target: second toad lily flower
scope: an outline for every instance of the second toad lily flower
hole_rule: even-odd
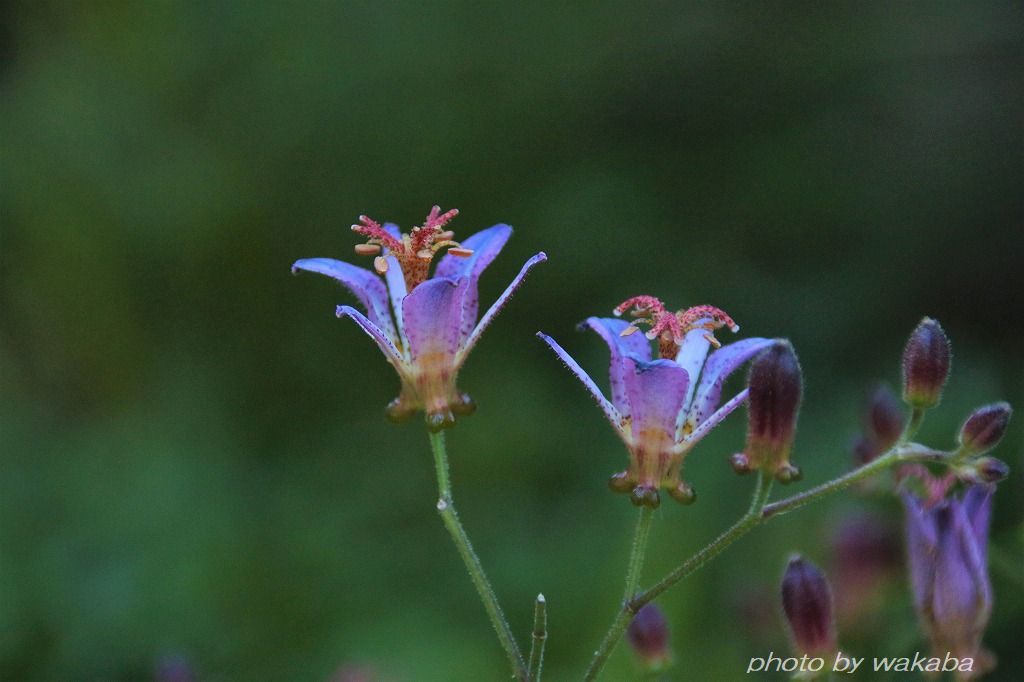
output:
[[[696,498],[692,487],[680,478],[684,455],[748,397],[745,389],[719,407],[726,377],[774,341],[752,337],[721,348],[712,331],[725,326],[736,332],[739,327],[721,309],[702,305],[677,312],[667,311],[661,301],[648,295],[629,299],[615,309],[616,316],[631,311],[634,318],[631,323],[621,319],[590,317],[580,327],[592,329],[606,341],[611,354],[609,375],[612,400],[607,399],[592,379],[558,343],[543,333],[538,334],[591,393],[630,452],[629,469],[612,477],[610,484],[613,490],[630,493],[634,504],[655,507],[660,503],[659,490],[664,489],[677,501],[688,504]],[[657,341],[659,357],[653,359],[650,341]],[[641,323],[650,327],[646,334],[636,334]]]
[[[512,228],[502,223],[486,229],[459,243],[445,226],[459,211],[452,210],[442,214],[436,205],[422,224],[403,235],[395,224],[380,224],[365,216],[351,229],[369,240],[355,247],[356,255],[373,256],[375,272],[327,257],[296,260],[291,271],[309,271],[329,276],[347,287],[366,309],[366,315],[347,305],[337,306],[337,317],[351,317],[376,343],[400,376],[402,386],[400,394],[386,409],[390,418],[400,420],[425,410],[428,427],[434,432],[454,424],[456,415],[471,413],[473,406],[470,398],[456,389],[457,373],[481,335],[535,265],[547,259],[542,251],[528,260],[511,283],[479,320],[478,279],[486,267],[494,260],[512,234]],[[438,263],[432,278],[428,274],[433,259],[443,248],[448,250]]]
[[[987,547],[994,486],[985,484],[968,485],[960,494],[947,494],[954,481],[952,475],[937,479],[922,467],[915,472],[925,492],[923,498],[907,490],[902,493],[906,514],[906,544],[915,608],[937,654],[950,652],[959,658],[970,657],[985,667],[988,657],[980,644],[992,610],[992,590],[987,568]]]

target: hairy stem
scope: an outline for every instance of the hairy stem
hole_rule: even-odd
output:
[[[439,496],[437,509],[461,557],[484,606],[508,659],[515,677],[522,682],[527,682],[528,672],[522,655],[500,606],[494,591],[487,578],[467,534],[460,521],[453,502],[444,432],[430,433],[430,440],[435,462]]]
[[[538,594],[535,604],[535,614],[528,668],[528,676],[529,682],[540,682],[543,663],[544,651],[547,635],[546,601],[543,594]]]
[[[585,682],[590,682],[597,678],[636,611],[631,609],[630,605],[637,591],[654,510],[644,505],[641,509],[634,537],[632,549],[627,571],[625,589],[622,604],[616,617],[591,661],[584,678]]]
[[[948,457],[947,453],[932,450],[915,444],[897,446],[872,461],[837,478],[798,494],[765,506],[762,513],[764,519],[794,510],[815,500],[848,487],[875,474],[899,464],[915,462],[938,462]]]
[[[844,475],[809,490],[767,505],[772,482],[759,473],[749,509],[735,524],[648,589],[627,599],[593,658],[584,679],[588,682],[595,680],[634,615],[645,605],[708,563],[732,544],[769,518],[794,510],[816,500],[843,489],[895,465],[916,462],[940,462],[950,459],[950,453],[935,451],[915,443],[906,443],[920,425],[922,415],[915,412],[907,429],[897,445],[874,460]]]

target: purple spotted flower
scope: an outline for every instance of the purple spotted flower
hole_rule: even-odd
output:
[[[365,314],[347,305],[337,306],[337,317],[350,317],[375,341],[401,379],[401,393],[387,408],[388,417],[400,421],[423,409],[429,427],[436,431],[454,424],[456,416],[473,412],[472,400],[456,388],[457,373],[481,335],[535,265],[547,259],[542,251],[528,260],[513,281],[478,321],[478,279],[486,267],[494,260],[511,235],[513,229],[504,223],[485,229],[459,243],[445,226],[459,211],[452,210],[442,214],[436,205],[423,224],[402,235],[395,224],[381,225],[363,215],[352,229],[369,240],[355,247],[357,255],[374,256],[374,272],[342,261],[326,258],[301,259],[293,264],[292,271],[314,272],[334,278],[350,290],[366,310]],[[429,272],[434,256],[446,249],[431,278]]]
[[[981,638],[991,613],[992,593],[987,570],[988,530],[994,486],[985,484],[968,485],[961,495],[945,496],[946,490],[953,482],[952,478],[936,479],[923,471],[918,475],[923,479],[928,495],[923,499],[906,490],[902,495],[906,513],[906,544],[915,608],[936,652],[949,652],[958,657],[985,658],[981,650]]]
[[[712,331],[724,326],[738,332],[738,326],[725,312],[711,306],[699,306],[676,312],[667,311],[661,301],[648,295],[629,299],[614,311],[618,315],[631,310],[634,320],[590,317],[580,327],[592,329],[606,341],[611,354],[609,376],[612,399],[607,399],[592,379],[558,343],[543,333],[538,334],[591,393],[630,452],[629,469],[612,477],[610,484],[613,490],[632,493],[631,499],[636,505],[658,506],[660,499],[658,491],[664,488],[675,500],[689,504],[695,497],[692,487],[680,478],[683,459],[690,449],[721,421],[746,400],[748,392],[744,390],[720,406],[725,379],[750,358],[773,343],[771,339],[749,338],[721,348]],[[658,358],[653,358],[650,340],[658,342]],[[636,334],[639,323],[651,327],[646,334]]]

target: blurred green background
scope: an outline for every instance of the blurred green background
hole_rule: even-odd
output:
[[[481,282],[486,305],[538,249],[549,255],[477,347],[459,381],[480,406],[449,435],[456,500],[516,632],[526,643],[534,594],[543,590],[551,606],[547,680],[576,680],[616,610],[636,510],[605,489],[606,476],[625,467],[625,452],[583,391],[533,335],[540,328],[558,338],[604,385],[607,352],[598,338],[573,332],[576,322],[641,292],[660,296],[676,307],[713,302],[735,316],[746,335],[790,336],[805,366],[806,398],[796,451],[807,487],[845,470],[864,392],[877,379],[897,381],[901,344],[922,314],[939,318],[952,338],[956,359],[945,402],[926,423],[924,439],[945,447],[972,406],[1002,398],[1024,406],[1022,264],[1024,225],[1024,15],[1018,2],[816,3],[312,3],[4,2],[0,64],[3,164],[0,317],[0,680],[146,680],[163,661],[185,661],[201,680],[326,680],[346,668],[391,681],[505,680],[504,658],[436,513],[433,472],[422,424],[390,426],[382,415],[399,382],[370,341],[332,309],[352,298],[324,278],[289,276],[294,259],[319,255],[354,260],[349,226],[361,212],[410,227],[435,203],[461,209],[456,235],[508,221],[517,233]],[[901,512],[891,496],[848,494],[770,524],[661,600],[672,626],[676,668],[663,679],[741,679],[749,658],[788,650],[776,595],[785,558],[798,550],[838,574],[832,538],[845,520],[868,509],[897,534]],[[686,468],[701,497],[694,507],[661,506],[645,576],[651,582],[742,514],[752,482],[732,475],[725,458],[742,445],[744,419],[739,414],[695,452]],[[1024,420],[1018,418],[998,452],[1015,470],[996,497],[993,572],[997,602],[986,642],[1001,660],[993,679],[1021,680]],[[840,632],[845,648],[859,655],[898,655],[928,649],[916,628],[901,568],[885,581],[883,602]],[[635,680],[639,671],[626,646],[618,649],[604,680]]]

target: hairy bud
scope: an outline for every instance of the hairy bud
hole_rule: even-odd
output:
[[[1006,430],[1012,411],[1010,405],[1004,402],[978,407],[967,419],[961,428],[959,436],[959,441],[963,450],[972,455],[985,453],[994,448],[1002,438]]]
[[[880,384],[870,393],[864,417],[865,432],[874,444],[879,453],[886,451],[896,443],[902,433],[905,423],[904,409],[891,389],[886,384]]]
[[[732,461],[734,469],[759,468],[783,482],[799,480],[799,470],[788,462],[795,434],[796,425],[802,394],[802,377],[799,363],[791,345],[786,341],[777,341],[753,361],[748,380],[749,395],[747,440],[745,450],[746,462],[734,457]]]
[[[837,645],[833,614],[833,603],[831,589],[825,576],[817,567],[797,555],[790,559],[783,578],[781,591],[783,605],[796,650],[803,654],[814,655],[828,654],[837,650]]]
[[[930,408],[938,404],[943,387],[949,374],[951,357],[950,343],[944,331],[936,320],[926,317],[919,324],[911,334],[904,349],[902,365],[903,381],[903,399],[914,408]]]
[[[656,670],[664,668],[671,658],[669,647],[669,629],[668,624],[661,610],[654,603],[648,603],[640,609],[630,624],[627,631],[627,638],[631,646],[648,670]]]

